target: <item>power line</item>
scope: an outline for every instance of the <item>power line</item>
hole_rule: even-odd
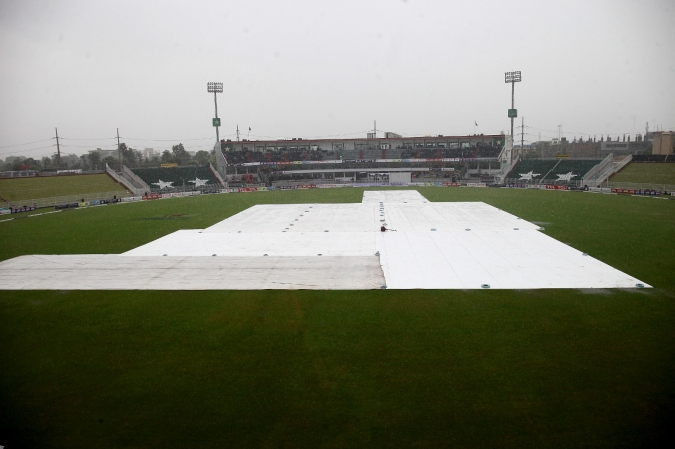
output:
[[[213,140],[212,136],[207,138],[189,139],[141,139],[124,137],[120,137],[120,139],[132,141],[138,141],[161,142],[174,142],[178,141],[179,142],[198,141],[209,140]]]
[[[0,148],[7,148],[19,146],[27,145],[44,142],[55,139],[53,137],[51,138],[32,142],[16,144],[3,146],[0,146]]]
[[[87,141],[95,141],[112,140],[116,139],[115,137],[107,138],[91,138],[93,139],[85,138],[72,138],[60,137],[61,140],[68,140]]]
[[[29,152],[57,146],[54,144],[48,146],[30,149],[25,150],[21,150],[21,152]],[[15,151],[9,151],[5,152],[0,152],[0,154],[9,154],[18,153]]]

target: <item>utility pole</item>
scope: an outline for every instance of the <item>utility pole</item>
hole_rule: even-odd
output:
[[[374,120],[374,130],[375,138],[377,138],[377,131],[376,124],[376,120]]]
[[[241,140],[239,138],[239,130],[238,125],[237,123],[236,134],[236,139],[237,141]]]
[[[120,141],[119,132],[119,128],[117,128],[117,134],[118,150],[118,154],[120,170],[120,173],[122,173],[122,157]]]
[[[514,97],[515,87],[515,83],[522,80],[520,71],[515,71],[511,72],[505,72],[505,83],[512,83],[512,103],[511,108],[508,112],[508,117],[511,118],[511,131],[512,143],[514,136],[514,120],[517,116],[517,111],[515,108]]]
[[[57,154],[57,170],[60,169],[61,165],[61,160],[60,149],[58,131],[56,127],[55,129],[56,134]]]
[[[525,117],[522,118],[522,123],[520,126],[520,147],[521,155],[522,157],[525,153]]]

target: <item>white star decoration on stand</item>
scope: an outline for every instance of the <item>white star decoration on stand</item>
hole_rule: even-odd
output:
[[[570,181],[571,179],[572,178],[577,176],[579,176],[572,173],[574,172],[571,171],[565,174],[557,174],[556,176],[558,177],[558,181]]]
[[[519,174],[520,178],[520,180],[531,180],[535,177],[537,177],[541,175],[539,174],[534,174],[532,170],[530,172],[522,174]]]
[[[172,182],[165,182],[160,179],[159,179],[157,183],[152,183],[153,185],[157,185],[161,189],[169,188],[173,188],[172,184],[174,183]]]
[[[196,184],[195,185],[195,187],[198,187],[206,185],[208,182],[208,180],[202,180],[197,177],[195,178],[197,179],[188,181],[190,183]]]

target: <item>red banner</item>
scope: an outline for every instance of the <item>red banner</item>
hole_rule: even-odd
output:
[[[159,199],[162,197],[161,194],[149,194],[151,195],[146,195],[142,196],[143,201],[144,200]]]
[[[568,186],[562,185],[546,185],[546,189],[563,190],[568,190]]]

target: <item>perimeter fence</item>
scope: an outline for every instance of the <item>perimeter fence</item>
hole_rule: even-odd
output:
[[[606,187],[622,189],[641,190],[654,190],[662,192],[675,192],[675,184],[666,184],[644,183],[616,182],[604,182],[598,187]]]
[[[65,204],[93,201],[94,200],[103,200],[117,198],[123,198],[131,195],[125,191],[119,191],[78,194],[63,196],[44,198],[19,200],[0,203],[0,209],[20,208],[25,206],[38,208],[55,206]]]

